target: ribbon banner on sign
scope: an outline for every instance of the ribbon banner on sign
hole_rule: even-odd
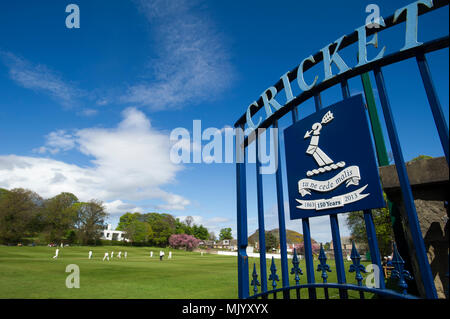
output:
[[[360,172],[358,166],[350,166],[337,174],[333,177],[327,180],[323,181],[319,181],[307,178],[302,179],[298,181],[298,190],[302,197],[306,195],[311,195],[311,190],[319,192],[329,192],[339,187],[343,183],[345,182],[347,187],[351,185],[358,185],[361,178]]]
[[[300,205],[295,207],[305,210],[321,210],[334,208],[339,207],[343,207],[344,205],[352,203],[361,200],[371,194],[369,193],[365,194],[361,194],[367,187],[369,185],[366,185],[352,192],[342,195],[326,199],[310,200],[302,200],[296,199],[296,201],[302,205]]]

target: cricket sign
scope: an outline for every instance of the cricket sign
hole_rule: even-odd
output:
[[[296,123],[284,131],[290,210],[290,218],[295,219],[384,207],[385,205],[376,162],[362,95],[357,95],[317,112]]]

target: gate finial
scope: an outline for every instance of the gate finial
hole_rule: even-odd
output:
[[[275,265],[274,258],[272,255],[272,261],[270,269],[271,273],[269,277],[269,280],[272,280],[272,285],[273,289],[275,289],[277,285],[276,281],[279,281],[279,277],[276,273],[277,270]]]
[[[257,272],[256,271],[256,266],[254,263],[254,270],[253,268],[252,278],[251,285],[255,287],[253,289],[255,296],[258,292],[258,290],[257,286],[260,286],[260,283],[257,278],[258,276]]]
[[[295,277],[296,285],[299,285],[300,278],[299,275],[303,275],[302,269],[299,266],[299,262],[296,250],[296,248],[294,248],[292,264],[293,264],[293,268],[291,270],[291,274],[295,274]]]
[[[331,272],[330,266],[326,263],[327,259],[326,255],[324,251],[322,243],[320,245],[320,251],[318,259],[319,259],[320,263],[317,268],[317,271],[322,271],[322,275],[321,276],[323,280],[324,283],[327,283],[327,279],[328,277],[327,272]]]
[[[394,250],[394,254],[392,262],[394,266],[394,270],[392,270],[391,274],[391,278],[394,279],[398,279],[398,285],[400,288],[403,294],[407,294],[407,290],[408,286],[406,282],[406,280],[412,280],[413,278],[410,273],[410,272],[404,269],[404,265],[405,263],[398,251],[395,242],[393,246]]]
[[[361,258],[359,253],[356,248],[355,242],[353,240],[352,242],[352,248],[351,255],[350,257],[353,263],[354,264],[350,265],[349,272],[355,272],[355,278],[358,282],[358,286],[362,286],[363,275],[362,277],[361,272],[366,273],[366,270],[363,264],[362,266],[360,263]]]

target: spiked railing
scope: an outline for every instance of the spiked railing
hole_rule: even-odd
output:
[[[295,278],[296,285],[299,285],[300,279],[299,275],[303,275],[303,271],[302,270],[299,266],[299,262],[296,250],[294,247],[293,255],[293,259],[292,261],[293,267],[291,270],[291,274],[293,274],[295,275],[294,280]]]
[[[303,271],[302,270],[299,266],[299,262],[297,254],[296,248],[294,248],[293,254],[292,265],[293,263],[293,268],[292,268],[290,273],[295,275],[294,279],[296,283],[297,287],[299,285],[300,281],[300,275],[303,275]],[[297,295],[297,299],[300,299],[300,289],[297,289],[296,291]]]
[[[326,255],[323,248],[322,243],[320,246],[320,251],[318,259],[319,259],[320,263],[317,268],[317,271],[321,271],[322,272],[321,276],[323,280],[323,283],[327,283],[327,280],[328,276],[327,272],[331,272],[330,266],[326,263],[327,259]]]
[[[272,280],[272,286],[274,290],[276,289],[277,285],[276,281],[279,281],[279,277],[276,272],[277,272],[276,265],[275,267],[274,257],[272,257],[272,263],[271,261],[270,271],[271,273],[269,277],[269,280]],[[276,300],[276,294],[275,292],[274,297]]]
[[[260,282],[258,280],[258,275],[256,271],[256,266],[254,263],[254,269],[253,269],[251,285],[253,286],[253,291],[255,295],[258,293],[258,286],[260,286]]]
[[[350,265],[349,272],[355,272],[355,279],[357,280],[358,286],[362,286],[362,283],[363,277],[360,272],[365,273],[366,273],[366,270],[364,266],[360,264],[361,258],[359,253],[353,240],[352,243],[352,248],[351,255],[350,257],[353,263],[354,264]],[[364,293],[360,290],[360,295],[361,299],[364,299]]]
[[[394,266],[394,270],[392,270],[391,274],[391,278],[394,279],[398,279],[398,285],[402,293],[403,294],[407,294],[407,290],[408,286],[406,282],[406,280],[412,280],[413,278],[409,272],[409,271],[405,270],[404,267],[405,262],[404,261],[398,252],[396,244],[394,242],[394,254],[392,262]]]
[[[331,272],[330,266],[325,262],[327,262],[327,258],[322,244],[320,244],[320,250],[318,260],[319,258],[320,263],[318,264],[317,271],[321,271],[322,272],[321,276],[324,284],[328,283],[327,282],[328,276],[327,272]],[[324,288],[325,299],[329,299],[328,289],[329,288],[325,287]]]
[[[404,269],[404,262],[397,249],[394,243],[394,260],[393,258],[394,269],[391,274],[391,278],[398,279],[398,284],[401,289],[401,293],[386,289],[373,288],[364,286],[362,273],[367,273],[366,269],[361,263],[361,257],[354,242],[352,242],[352,248],[350,257],[353,263],[349,268],[349,273],[355,273],[355,279],[358,285],[328,283],[328,272],[332,271],[330,267],[327,263],[327,256],[321,243],[318,260],[317,271],[321,271],[322,284],[300,284],[300,275],[303,275],[296,248],[293,252],[292,261],[293,266],[289,274],[294,275],[295,286],[277,288],[277,281],[280,281],[275,262],[274,257],[272,257],[270,269],[269,281],[272,281],[272,290],[259,293],[260,282],[258,279],[258,274],[256,268],[256,264],[254,264],[252,275],[252,279],[250,285],[253,286],[253,296],[249,298],[261,298],[265,299],[272,295],[274,299],[277,299],[277,293],[282,293],[289,296],[290,290],[296,290],[296,299],[301,299],[300,293],[302,289],[314,290],[323,288],[325,299],[329,299],[329,289],[336,289],[348,291],[358,291],[361,300],[365,298],[364,293],[371,293],[379,296],[383,298],[400,298],[413,299],[417,297],[407,294],[407,285],[405,280],[411,280],[412,277],[408,271]]]

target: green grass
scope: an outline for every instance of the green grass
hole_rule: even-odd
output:
[[[12,247],[0,246],[0,298],[73,298],[92,299],[99,298],[176,299],[212,299],[237,298],[237,257],[206,254],[173,250],[173,259],[168,260],[168,249],[165,249],[166,255],[163,261],[159,261],[159,248],[139,247],[127,247],[128,259],[119,259],[115,258],[111,261],[102,261],[105,251],[114,251],[116,256],[119,250],[125,251],[124,247],[67,247],[60,249],[59,259],[52,259],[56,248],[44,247]],[[65,270],[68,264],[77,264],[80,269],[80,289],[68,289],[65,284],[68,274]],[[253,263],[256,263],[259,274],[259,259],[249,257],[249,272],[253,271]],[[329,282],[336,282],[334,263],[330,261],[330,265],[333,271],[329,274]],[[279,277],[278,287],[281,287],[281,272],[280,261],[276,260]],[[354,274],[346,273],[348,282],[354,283]],[[89,249],[93,250],[93,259],[87,259]],[[320,273],[316,271],[316,281],[321,282]],[[307,282],[304,274],[301,278],[301,283]],[[148,257],[151,249],[154,253],[153,258]],[[291,284],[295,283],[292,275],[289,276]],[[337,296],[338,292],[334,290],[329,293]],[[346,271],[351,263],[345,262]],[[301,263],[301,267],[305,273],[305,264]],[[319,298],[324,292],[318,291]],[[268,260],[268,275],[270,265]],[[289,270],[293,266],[289,263]]]

